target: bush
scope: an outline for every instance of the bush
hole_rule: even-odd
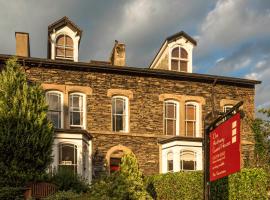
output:
[[[0,190],[0,199],[3,200],[19,200],[23,199],[25,190],[25,188],[17,187],[1,187]]]
[[[69,169],[61,168],[63,169],[58,170],[58,172],[52,176],[52,178],[51,182],[57,185],[59,191],[68,191],[70,190],[77,193],[87,192],[87,191],[89,188],[87,183],[82,178],[75,174],[74,173],[74,172]]]
[[[268,179],[269,177],[266,172],[262,169],[253,168],[255,169],[242,169],[240,173],[233,174],[228,177],[221,179],[211,183],[211,199],[214,200],[254,200],[261,199],[259,200],[267,199],[267,192],[269,185]],[[198,200],[203,199],[203,173],[199,171],[193,172],[182,172],[162,174],[147,177],[146,179],[147,189],[153,198],[159,200],[177,200],[181,199],[188,200]]]
[[[163,200],[177,200],[181,199],[190,200],[198,200],[203,199],[203,174],[200,170],[195,172],[181,172],[162,174],[147,177],[146,179],[147,189],[148,191],[154,199]]]
[[[62,192],[58,192],[51,196],[44,199],[45,200],[65,200],[80,199],[81,195],[72,191],[60,191]]]
[[[269,178],[265,171],[263,169],[259,169],[253,168],[255,169],[244,169],[239,173],[233,174],[228,177],[221,179],[211,183],[211,191],[212,199],[216,199],[220,200],[224,199],[233,200],[247,200],[245,199],[253,200],[262,199],[267,199],[267,190],[269,186],[268,178]]]
[[[93,184],[91,188],[91,192],[88,199],[99,200],[145,200],[152,199],[150,195],[147,193],[143,179],[143,177],[138,165],[135,155],[132,153],[127,153],[122,157],[121,161],[120,170],[111,174],[110,176],[106,176],[97,181]]]

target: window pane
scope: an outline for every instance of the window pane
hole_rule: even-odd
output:
[[[183,72],[187,72],[187,61],[182,61],[181,59],[180,64],[180,71]]]
[[[176,120],[172,120],[168,119],[166,121],[167,135],[175,135],[176,133]]]
[[[187,121],[186,124],[186,136],[190,136],[193,137],[195,132],[195,125],[193,121]]]
[[[82,125],[82,113],[80,112],[71,112],[70,118],[71,116],[70,122],[71,120],[71,125]]]
[[[186,50],[182,48],[181,49],[181,58],[183,58],[187,59],[188,58],[188,54]]]
[[[57,42],[56,42],[58,46],[64,46],[64,35],[62,35],[57,38]]]
[[[172,55],[171,53],[172,57],[179,58],[179,47],[174,48],[172,51]]]
[[[167,154],[167,171],[173,171],[173,152],[172,154],[171,152]]]
[[[71,58],[73,58],[73,49],[66,49],[66,57]]]
[[[179,71],[179,69],[178,65],[179,61],[175,60],[172,59],[171,62],[171,70],[175,71]]]
[[[193,152],[182,152],[181,154],[180,161],[181,169],[184,170],[195,170],[196,168],[196,162],[195,153]]]
[[[116,110],[115,109],[116,113],[117,114],[123,114],[124,112],[124,100],[122,99],[116,99],[116,106],[115,104],[116,108],[115,106]]]
[[[116,131],[123,131],[124,130],[123,127],[124,129],[123,124],[124,120],[123,122],[123,116],[122,115],[118,116],[120,115],[116,115]]]
[[[68,36],[66,36],[66,46],[69,47],[73,47],[73,40]]]
[[[62,145],[61,151],[62,149],[61,156],[62,154],[61,159],[60,161],[62,162],[59,164],[76,164],[77,162],[77,154],[76,156],[77,151],[74,146],[75,145]]]
[[[61,114],[60,112],[48,111],[48,117],[49,119],[53,124],[55,128],[61,128]]]
[[[48,93],[47,96],[47,102],[49,107],[48,108],[49,110],[60,111],[61,111],[61,98],[60,94],[54,93]]]
[[[196,107],[193,105],[186,105],[186,120],[196,120]]]
[[[56,47],[56,56],[59,57],[64,57],[64,49],[59,47]]]
[[[176,109],[176,105],[173,103],[166,103],[166,118],[170,118],[175,119]]]

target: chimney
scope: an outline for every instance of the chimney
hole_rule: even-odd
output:
[[[120,43],[116,40],[115,39],[115,44],[112,51],[110,59],[111,64],[114,65],[121,66],[125,66],[126,64],[126,58],[125,45],[124,43]]]
[[[30,48],[29,35],[28,33],[20,32],[15,32],[16,44],[16,54],[17,56],[30,57]]]

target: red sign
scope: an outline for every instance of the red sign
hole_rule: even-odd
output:
[[[221,124],[210,133],[210,181],[213,181],[223,177],[227,176],[240,170],[240,114],[238,113],[223,123]]]

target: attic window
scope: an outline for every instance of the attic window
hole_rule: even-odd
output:
[[[66,35],[61,35],[57,38],[56,43],[56,59],[67,59],[74,60],[73,57],[73,42],[72,38]]]
[[[187,51],[183,48],[178,46],[178,47],[173,48],[171,52],[171,64],[170,62],[171,70],[174,71],[187,72],[188,70],[188,55]]]

